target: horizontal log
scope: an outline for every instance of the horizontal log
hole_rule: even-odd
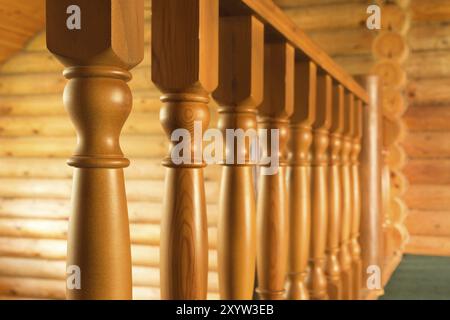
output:
[[[405,253],[416,254],[421,255],[444,256],[450,256],[450,237],[443,237],[423,236],[419,236],[413,235],[407,244],[405,249]]]
[[[396,143],[389,146],[386,161],[387,164],[391,170],[400,170],[403,168],[407,161],[407,157],[406,153],[404,149],[400,143]]]
[[[397,120],[403,115],[407,108],[407,104],[404,92],[403,91],[395,90],[387,88],[384,88],[382,95],[382,105],[383,115],[390,120]]]
[[[434,23],[429,22],[425,23],[415,23],[412,27],[408,33],[408,44],[412,51],[441,50],[450,49],[450,25],[446,22],[436,22]]]
[[[400,34],[405,35],[410,28],[411,24],[411,15],[409,11],[410,10],[406,10],[399,5],[394,3],[386,3],[381,6],[381,30],[389,30],[400,33]]]
[[[59,280],[65,281],[66,277],[66,261],[60,261],[22,258],[0,257],[0,277],[14,277],[40,279]],[[150,287],[154,287],[156,288],[160,286],[160,273],[159,268],[138,266],[133,266],[132,271],[133,286]],[[209,272],[208,277],[208,292],[218,292],[218,277],[216,272]]]
[[[390,202],[389,208],[392,221],[393,225],[404,225],[405,220],[409,212],[407,207],[403,200],[399,197],[393,197]]]
[[[385,146],[389,146],[393,144],[398,141],[403,141],[406,135],[407,129],[405,124],[403,120],[402,119],[392,120],[385,119],[383,122],[383,145]]]
[[[444,21],[450,20],[450,3],[445,0],[429,0],[425,1],[421,0],[412,0],[410,5],[410,9],[412,13],[412,17],[415,22]]]
[[[450,209],[450,186],[446,185],[433,185],[429,184],[427,185],[411,185],[405,195],[405,199],[406,203],[410,209],[423,210],[433,210],[442,211]]]
[[[68,221],[52,220],[24,219],[16,219],[0,218],[0,235],[3,237],[36,238],[55,239],[63,240],[67,238],[68,225]],[[160,242],[160,224],[130,224],[130,232],[131,242],[134,244],[144,244],[158,246]],[[217,240],[217,229],[213,227],[208,228],[210,248],[216,248]]]
[[[375,33],[372,31],[365,28],[352,28],[348,29],[330,29],[311,31],[307,34],[318,44],[319,44],[328,55],[335,56],[367,55],[371,54],[371,49],[372,43],[375,37]]]
[[[417,210],[413,210],[409,212],[406,221],[406,225],[409,231],[412,236],[431,236],[446,237],[450,237],[450,211],[435,211]]]
[[[397,62],[390,59],[384,59],[376,62],[372,67],[371,72],[383,79],[382,83],[384,87],[388,88],[392,90],[398,90],[402,89],[406,85],[407,79],[407,75],[405,71],[402,67],[401,64]]]
[[[450,132],[414,132],[409,134],[407,139],[403,142],[404,147],[409,157],[414,158],[419,158],[423,159],[428,158],[450,158],[450,144],[447,142],[450,141]]]
[[[409,81],[408,86],[408,94],[410,102],[410,105],[450,105],[450,90],[447,89],[450,87],[450,77],[445,78],[439,78],[427,79],[413,80]]]
[[[46,299],[65,299],[65,292],[66,282],[61,280],[36,279],[32,278],[10,277],[0,277],[0,295],[21,297],[23,296],[31,298]],[[143,287],[133,287],[133,299],[145,300],[160,299],[159,288]]]
[[[17,74],[1,75],[0,91],[0,95],[16,95],[37,94],[62,93],[62,92],[67,81],[60,73],[51,72],[47,73]],[[150,79],[150,72],[148,67],[138,67],[132,70],[133,79],[129,83],[130,88],[133,90],[144,90],[142,89],[151,90],[157,90]]]
[[[368,16],[366,12],[367,4],[358,2],[360,3],[349,3],[309,6],[297,8],[287,8],[285,12],[299,27],[301,29],[307,31],[321,29],[357,28],[366,24],[366,20]]]
[[[423,78],[433,78],[450,77],[450,67],[448,62],[450,59],[450,50],[448,51],[434,51],[414,52],[407,61],[406,68],[408,75],[411,79],[418,79],[419,82]]]
[[[0,117],[0,137],[23,137],[30,136],[69,137],[75,137],[75,130],[68,116],[42,116]],[[123,129],[123,135],[161,135],[162,139],[164,134],[163,130],[159,122],[159,113],[155,112],[149,113],[142,113],[132,112]]]
[[[0,100],[0,116],[55,116],[59,115],[68,117],[67,111],[63,108],[62,91],[55,94],[33,94],[6,96],[2,96]],[[133,91],[133,107],[132,112],[144,113],[147,112],[158,112],[162,104],[159,100],[161,93],[156,89],[154,90],[137,90]]]
[[[67,158],[71,156],[76,146],[76,137],[63,137],[59,138],[47,137],[21,137],[19,138],[0,138],[0,157],[39,157],[62,158]],[[125,136],[121,138],[121,145],[125,156],[139,158],[158,158],[162,159],[167,153],[167,142],[158,134],[153,136]]]
[[[404,120],[410,132],[431,131],[450,131],[450,105],[445,106],[415,106],[409,107],[404,116]]]
[[[450,184],[450,159],[410,159],[406,165],[403,170],[408,179],[411,184],[426,184],[443,185]]]
[[[0,256],[4,257],[27,258],[50,260],[65,260],[67,244],[66,240],[56,239],[15,238],[7,237],[0,237]],[[154,246],[138,244],[132,244],[131,248],[132,262],[134,266],[159,267],[159,246]],[[210,249],[208,254],[209,270],[213,271],[217,271],[217,251],[214,249]]]
[[[375,62],[375,60],[372,55],[352,55],[350,56],[335,56],[333,59],[347,72],[351,75],[369,74]]]
[[[40,199],[36,198],[32,199],[28,198],[23,199],[17,198],[0,198],[0,218],[25,218],[38,219],[61,220],[68,220],[71,210],[71,204],[69,199]],[[155,224],[161,222],[162,208],[162,202],[136,201],[128,201],[128,214],[130,223],[151,223]],[[207,204],[208,220],[208,225],[213,226],[217,226],[218,212],[218,208],[217,204]]]
[[[406,38],[399,33],[391,31],[383,31],[378,34],[373,41],[372,48],[372,52],[375,58],[380,59],[392,59],[398,62],[402,63],[407,59],[409,52],[408,45],[406,41]]]
[[[409,183],[407,179],[403,173],[398,169],[393,169],[395,170],[391,170],[390,174],[391,196],[394,197],[401,197],[405,194],[408,189],[409,185]]]
[[[73,174],[73,168],[66,164],[66,158],[16,158],[0,158],[0,178],[32,178],[55,179],[71,179]],[[130,166],[124,169],[126,180],[164,180],[166,171],[161,163],[161,158],[151,159],[130,158]],[[205,180],[220,181],[221,169],[219,165],[210,165],[204,168]]]
[[[67,199],[71,197],[72,187],[72,179],[66,179],[40,180],[36,179],[2,179],[0,186],[0,197],[11,198],[32,198],[55,199]],[[127,180],[126,185],[127,199],[130,201],[159,201],[163,198],[164,192],[164,181],[158,180]],[[218,198],[218,191],[219,187],[217,182],[211,181],[205,181],[206,201],[209,203],[215,203]]]

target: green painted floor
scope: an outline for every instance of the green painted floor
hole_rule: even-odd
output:
[[[450,300],[450,257],[419,256],[415,255],[405,255],[402,260],[385,289],[385,295],[380,299],[385,300]]]

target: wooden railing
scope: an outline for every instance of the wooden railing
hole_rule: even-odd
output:
[[[262,155],[273,156],[275,151],[279,161],[274,174],[268,174],[266,167],[252,159],[250,143],[237,144],[233,149],[215,150],[223,155],[218,242],[218,264],[220,296],[224,299],[252,299],[255,293],[261,299],[361,299],[370,296],[365,289],[366,268],[374,262],[383,265],[384,253],[380,253],[382,225],[381,192],[381,174],[371,172],[375,155],[382,152],[374,146],[379,126],[367,125],[378,112],[376,86],[368,85],[366,90],[338,66],[269,0],[152,0],[152,80],[162,93],[160,120],[170,142],[170,151],[162,164],[167,168],[160,250],[161,298],[166,299],[206,299],[208,272],[208,231],[203,167],[202,144],[192,139],[185,141],[191,162],[174,161],[172,154],[176,145],[171,136],[176,129],[183,129],[192,137],[198,126],[203,130],[208,128],[210,118],[208,104],[212,96],[220,106],[218,128],[225,134],[229,129],[268,130],[267,141],[277,141],[279,150],[274,151],[270,143],[263,147]],[[131,261],[126,202],[122,168],[128,164],[122,153],[118,142],[120,130],[131,108],[131,94],[126,83],[130,78],[128,71],[143,59],[143,1],[139,0],[97,2],[78,0],[47,0],[48,47],[67,67],[64,75],[69,79],[64,96],[65,104],[78,131],[78,147],[69,164],[75,167],[73,205],[69,234],[68,265],[77,265],[82,269],[81,288],[67,290],[69,299],[131,299]],[[81,29],[66,28],[66,8],[78,4],[83,14]],[[366,173],[361,176],[360,151]],[[369,190],[373,197],[364,196],[360,189]],[[368,238],[362,233],[374,230]],[[244,163],[235,163],[240,156]]]

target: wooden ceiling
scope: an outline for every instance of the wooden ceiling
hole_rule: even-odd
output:
[[[13,54],[21,49],[28,40],[39,31],[43,29],[45,24],[45,0],[0,0],[0,64]]]

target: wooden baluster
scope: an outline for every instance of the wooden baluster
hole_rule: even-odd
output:
[[[327,286],[327,282],[325,274],[325,268],[326,258],[325,254],[328,232],[327,219],[328,221],[328,186],[327,182],[328,166],[328,158],[327,151],[329,143],[329,130],[331,125],[332,107],[332,81],[331,77],[325,74],[319,73],[317,81],[317,106],[316,119],[313,128],[312,159],[311,186],[312,209],[311,232],[311,249],[310,258],[311,274],[309,278],[309,287],[311,299],[328,299]]]
[[[287,299],[304,300],[310,299],[306,284],[309,255],[311,219],[311,199],[310,182],[311,160],[312,125],[315,119],[317,91],[317,67],[313,62],[297,61],[295,68],[295,86],[294,113],[290,119],[289,132],[289,166],[287,172],[289,203],[289,263],[287,293]]]
[[[354,98],[352,93],[346,93],[345,98],[345,114],[344,121],[343,140],[341,152],[341,163],[342,203],[341,230],[339,258],[341,270],[342,292],[342,298],[346,300],[352,299],[352,279],[351,275],[352,267],[352,258],[350,252],[350,239],[352,212],[352,208],[351,203],[352,199],[351,186],[351,178],[350,155],[352,147],[353,121],[353,112]]]
[[[265,73],[264,80],[264,98],[260,110],[258,121],[259,129],[268,130],[267,137],[268,144],[264,153],[272,156],[271,152],[272,129],[279,129],[279,141],[278,145],[279,167],[275,168],[277,172],[270,172],[269,168],[262,166],[259,181],[257,211],[257,265],[258,287],[257,291],[261,299],[283,299],[285,291],[284,287],[286,278],[288,255],[288,213],[285,174],[288,132],[289,116],[293,113],[294,59],[294,48],[286,43],[266,43],[265,47],[264,62]]]
[[[132,94],[126,82],[132,78],[128,71],[143,59],[143,18],[144,6],[142,0],[131,0],[127,1],[47,0],[47,47],[66,67],[64,75],[68,80],[64,93],[64,103],[77,130],[78,138],[78,145],[73,156],[67,163],[74,168],[72,203],[72,211],[69,223],[67,263],[68,269],[73,270],[80,268],[81,285],[79,289],[68,287],[66,293],[68,299],[132,299],[130,238],[123,170],[130,163],[124,157],[119,144],[120,132],[130,112],[132,104]],[[74,16],[67,15],[68,9],[72,8]]]
[[[341,158],[342,136],[344,125],[344,89],[342,85],[333,85],[333,109],[332,124],[330,130],[330,143],[328,148],[330,165],[328,179],[329,192],[328,227],[327,252],[327,266],[326,271],[328,283],[328,292],[330,299],[336,300],[341,299],[342,292],[341,279],[341,271],[338,257],[339,251],[339,244],[341,224],[342,207],[341,186]]]
[[[352,138],[351,165],[351,177],[352,181],[351,185],[352,195],[352,212],[351,235],[351,243],[350,247],[352,258],[352,271],[353,299],[360,299],[362,273],[361,248],[359,242],[359,233],[361,213],[361,203],[359,165],[359,157],[361,149],[362,127],[362,110],[363,106],[361,100],[357,100],[354,104],[354,110],[353,108],[354,115],[353,119],[354,123],[354,128]]]
[[[209,122],[209,93],[216,88],[218,80],[218,24],[219,16],[217,0],[152,0],[152,80],[163,93],[161,99],[164,104],[160,113],[160,120],[169,139],[175,129],[184,129],[192,138],[197,123],[205,131]],[[183,154],[184,160],[190,156],[191,161],[182,161],[172,154],[177,141],[172,141],[168,157],[162,162],[166,169],[166,184],[161,231],[160,263],[161,281],[161,299],[206,299],[208,266],[208,242],[202,154],[201,143],[191,138],[187,143],[190,149],[189,155]]]
[[[254,165],[250,158],[250,142],[256,142],[257,134],[256,106],[262,102],[263,79],[264,31],[264,25],[255,18],[250,16],[241,17],[221,17],[220,22],[220,38],[219,86],[213,95],[216,101],[220,104],[218,125],[225,138],[227,129],[242,129],[248,136],[248,140],[238,142],[238,138],[233,139],[234,145],[227,146],[226,150],[232,153],[225,156],[222,174],[220,201],[220,214],[218,240],[219,285],[221,299],[252,299],[254,287],[256,256],[256,208],[253,171]],[[226,159],[231,159],[233,163],[227,163]]]

